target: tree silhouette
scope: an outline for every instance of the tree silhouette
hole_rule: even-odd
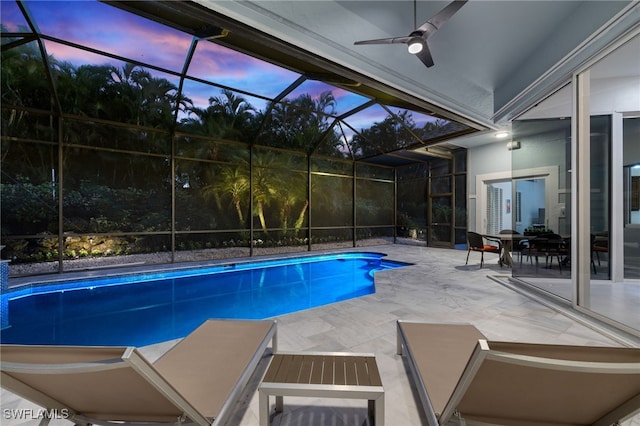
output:
[[[253,122],[256,110],[246,99],[241,96],[237,96],[232,90],[224,89],[221,96],[209,98],[209,106],[205,109],[196,107],[191,108],[187,111],[191,116],[181,120],[181,130],[196,134],[211,136],[229,140],[248,140],[250,130],[255,126]]]

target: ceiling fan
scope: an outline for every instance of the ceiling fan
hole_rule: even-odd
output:
[[[402,43],[407,45],[409,53],[416,55],[427,67],[433,66],[434,62],[427,43],[428,38],[434,33],[462,7],[468,0],[457,0],[450,3],[439,12],[413,31],[408,36],[369,40],[357,41],[353,45],[384,44],[397,44]],[[414,0],[414,27],[417,27],[416,18],[416,0]]]

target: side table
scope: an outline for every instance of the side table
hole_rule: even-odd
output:
[[[276,396],[276,412],[283,412],[283,396],[338,398],[343,399],[365,399],[369,402],[368,406],[370,419],[376,426],[384,426],[384,391],[375,358],[373,354],[335,353],[311,353],[297,354],[279,353],[274,356],[262,382],[258,388],[259,394],[260,426],[269,426],[269,396]]]

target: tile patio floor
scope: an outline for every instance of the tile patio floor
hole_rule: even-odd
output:
[[[502,285],[487,276],[501,274],[498,266],[488,255],[483,269],[479,269],[479,253],[472,253],[469,266],[465,266],[466,251],[430,248],[404,245],[386,245],[359,249],[386,253],[389,259],[411,262],[412,266],[375,273],[376,294],[278,317],[278,344],[281,351],[329,351],[366,352],[375,354],[385,389],[385,420],[387,426],[418,426],[426,424],[402,358],[396,355],[396,319],[436,322],[464,322],[473,324],[490,339],[583,345],[619,345],[616,341],[562,314]],[[284,413],[273,417],[273,426],[337,426],[368,425],[366,401],[343,401],[331,399],[285,398]],[[260,378],[253,378],[236,409],[232,426],[254,426],[258,424],[258,396],[256,390]],[[34,407],[27,402],[3,390],[1,405],[3,410]],[[174,341],[142,348],[143,352],[152,360],[170,347]],[[2,425],[31,425],[37,423],[3,419]],[[639,416],[626,422],[623,426],[640,426]],[[267,361],[262,361],[260,373],[266,371]],[[67,423],[57,419],[52,425]]]

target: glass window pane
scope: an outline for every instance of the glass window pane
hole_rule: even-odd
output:
[[[427,165],[423,163],[405,167],[398,168],[397,198],[397,214],[396,221],[398,236],[421,239],[425,239],[426,233],[427,204],[426,201],[427,187],[426,183]]]
[[[624,186],[624,227],[623,231],[624,241],[624,280],[640,279],[640,243],[640,207],[640,143],[640,118],[629,117],[623,120],[623,160],[625,181]]]
[[[452,192],[452,186],[451,184],[452,180],[452,176],[443,176],[437,177],[437,176],[430,179],[431,184],[430,187],[431,194],[444,194]]]
[[[259,98],[187,79],[184,83],[183,90],[183,97],[187,102],[184,109],[179,113],[179,130],[184,132],[245,142],[252,142],[264,119],[263,112],[266,107],[266,102]]]
[[[435,159],[430,162],[430,170],[431,176],[443,176],[452,173],[452,161],[445,159]]]
[[[369,101],[369,99],[365,97],[328,84],[317,80],[307,80],[295,89],[283,99],[287,102],[291,102],[302,96],[309,96],[311,99],[318,100],[325,98],[332,101],[330,105],[331,109],[324,109],[325,113],[335,116],[341,115]]]
[[[127,154],[109,151],[100,151],[75,147],[64,149],[65,167],[63,172],[64,182],[64,231],[78,233],[145,232],[169,231],[171,215],[171,194],[168,184],[170,180],[169,165],[167,158]]]
[[[356,163],[356,174],[358,178],[382,179],[385,180],[394,180],[394,168],[371,165],[360,163]]]
[[[326,108],[332,109],[324,103],[328,99],[313,99],[305,94],[300,97],[288,103],[275,103],[269,111],[264,127],[256,142],[261,145],[312,153],[322,144],[322,149],[318,150],[324,154],[333,154],[341,145],[337,134],[329,130],[335,119],[323,113]]]
[[[423,140],[429,139],[429,134],[438,127],[445,123],[444,121],[418,112],[405,109],[398,109],[392,108],[391,110],[403,125],[398,127],[396,146],[398,148],[405,148],[419,144]]]
[[[246,257],[250,256],[250,243],[247,232],[227,232],[205,233],[193,233],[177,234],[175,239],[176,243],[175,261],[179,262],[184,261],[225,259],[229,258]]]
[[[376,121],[372,123],[368,122],[368,128],[361,128],[352,140],[352,149],[357,153],[361,152],[363,158],[376,153],[387,152],[396,150],[419,144],[420,141],[413,132],[417,126],[413,118],[413,112],[406,110],[388,110],[378,105],[374,105],[361,112],[348,117],[344,120],[357,130],[359,128],[353,126],[354,120],[376,117]]]
[[[429,242],[431,246],[436,246],[440,245],[449,246],[451,242],[451,226],[447,225],[437,224],[439,225],[431,225],[431,241]]]
[[[394,231],[393,227],[374,227],[370,228],[362,227],[358,227],[356,231],[357,238],[356,245],[358,247],[375,246],[389,244],[393,244]]]
[[[212,162],[200,161],[176,160],[176,187],[175,191],[176,203],[175,209],[176,221],[176,230],[185,231],[216,229],[239,229],[248,228],[249,208],[249,172],[246,163],[230,164],[221,164]]]
[[[37,23],[41,33],[74,43],[90,47],[97,50],[177,72],[182,70],[193,36],[98,1],[84,1],[80,3],[73,1],[28,1],[27,4]],[[49,50],[49,54],[55,53]]]
[[[337,228],[335,229],[312,229],[311,234],[312,250],[324,250],[342,248],[348,248],[353,247],[353,228]]]
[[[332,160],[315,157],[311,157],[311,169],[312,173],[323,173],[336,174],[344,176],[353,176],[353,163],[346,161],[342,161]]]
[[[385,225],[390,225],[394,223],[394,208],[393,203],[387,201],[394,199],[394,187],[393,183],[357,179],[356,183],[356,218],[358,227],[366,226]]]
[[[307,229],[303,228],[297,234],[297,236],[290,235],[286,236],[279,235],[276,237],[273,232],[266,233],[259,230],[254,230],[253,249],[254,255],[258,256],[263,255],[268,255],[290,253],[298,253],[308,251],[308,244]]]
[[[176,155],[179,157],[216,161],[216,162],[233,163],[244,162],[246,167],[248,167],[249,159],[249,148],[246,144],[223,141],[217,138],[208,138],[182,134],[176,137]]]
[[[550,207],[546,205],[547,194],[543,183],[541,189],[541,198],[526,190],[522,194],[522,199],[536,200],[537,205],[531,205],[528,214],[523,210],[522,214],[523,222],[516,230],[522,233],[533,225],[539,223],[535,218],[542,218],[545,226],[554,232],[563,235],[570,235],[570,214],[568,210],[560,215],[560,195],[568,197],[571,179],[570,170],[570,145],[571,121],[563,119],[549,119],[547,120],[522,120],[513,123],[512,130],[514,140],[521,141],[521,149],[512,151],[512,167],[514,174],[518,176],[517,181],[534,181],[539,178],[544,183],[550,178],[545,174],[538,176],[526,176],[540,168],[550,167],[558,169],[557,176],[553,176],[559,189],[553,189],[556,197]],[[556,212],[553,216],[548,212]]]
[[[166,264],[171,262],[171,237],[167,234],[151,235],[147,234],[129,235],[111,235],[101,234],[97,235],[67,236],[64,241],[63,267],[66,272],[77,270],[86,270],[86,258],[91,257],[91,264],[102,267],[111,266],[115,267],[122,266],[124,255],[127,263]]]
[[[52,94],[41,55],[36,42],[31,42],[1,52],[2,69],[1,80],[2,89],[1,94],[3,106],[13,105],[25,107],[39,108],[45,110],[51,110],[51,104]]]
[[[3,107],[1,112],[2,122],[1,130],[2,136],[33,141],[57,143],[58,135],[58,121],[53,119],[52,116],[45,112],[40,112],[26,111],[21,108],[13,108]],[[2,144],[10,144],[9,139],[3,139]]]
[[[467,171],[467,153],[466,149],[462,149],[454,151],[454,173],[463,173]]]
[[[431,218],[433,223],[441,225],[444,224],[450,224],[452,219],[451,214],[452,212],[451,197],[447,196],[442,197],[432,197],[431,201],[432,205],[432,216]]]
[[[299,78],[299,74],[239,52],[230,49],[213,42],[204,42],[200,41],[197,46],[188,71],[188,75],[233,89],[248,90],[260,96],[273,99]],[[249,81],[251,88],[246,87]]]
[[[161,130],[129,128],[122,126],[91,122],[66,120],[64,123],[65,145],[79,145],[97,148],[105,148],[125,151],[140,152],[158,154],[170,154],[171,150],[169,133]]]
[[[374,105],[370,107],[349,116],[344,119],[345,124],[349,126],[354,133],[353,135],[349,135],[349,141],[350,149],[355,158],[362,158],[380,153],[380,145],[383,135],[387,133],[387,127],[384,120],[388,117],[387,111],[379,105]]]
[[[31,32],[23,15],[15,1],[0,1],[0,18],[2,26],[2,32],[5,33],[15,33],[13,32],[27,33]],[[13,39],[2,37],[2,45],[9,43]]]
[[[454,195],[455,201],[455,227],[467,227],[467,175],[455,175],[455,191]]]
[[[509,189],[503,191],[504,199],[511,199],[511,218],[513,224],[512,228],[526,238],[512,248],[521,253],[513,264],[513,277],[526,277],[533,285],[552,292],[558,296],[569,299],[571,295],[570,286],[547,286],[548,278],[570,280],[570,252],[566,251],[559,259],[565,264],[558,266],[558,256],[553,257],[553,268],[547,268],[547,248],[553,246],[545,243],[544,234],[555,234],[566,238],[564,248],[570,248],[571,224],[571,190],[571,120],[561,118],[520,120],[512,123],[513,140],[519,140],[521,149],[511,150],[513,178]],[[570,91],[557,93],[558,101],[566,101],[571,95]]]
[[[591,123],[590,169],[591,177],[591,226],[594,236],[594,249],[598,249],[595,254],[598,262],[598,267],[594,268],[597,273],[592,279],[609,279],[611,266],[608,257],[608,250],[610,219],[610,196],[611,192],[610,181],[610,166],[609,161],[611,154],[611,116],[591,116]]]
[[[336,121],[332,129],[333,133],[320,144],[312,154],[326,155],[338,158],[353,159],[353,154],[352,154],[349,141],[352,139],[355,132],[343,123],[339,121]]]
[[[328,175],[312,174],[311,179],[311,193],[310,220],[312,228],[323,227],[353,226],[353,178]],[[315,229],[312,234],[316,236]]]
[[[307,225],[308,203],[308,174],[306,168],[306,156],[262,149],[254,149],[252,161],[252,184],[254,208],[255,208],[254,227],[267,234],[272,230],[277,231],[270,235],[270,239],[280,239],[284,237],[301,237],[302,228]]]
[[[442,119],[438,119],[436,120],[427,122],[425,126],[422,130],[419,135],[422,139],[424,141],[435,139],[451,138],[455,135],[465,135],[477,131],[468,126],[455,122],[449,121]]]
[[[49,115],[4,108],[2,108],[2,128],[3,136],[1,146],[0,213],[2,220],[3,258],[12,260],[13,264],[54,261],[58,258],[58,209],[59,199],[58,146],[56,140],[58,131],[54,126],[58,121],[52,121]],[[52,272],[48,267],[31,271],[28,273]],[[39,235],[29,239],[29,235]]]
[[[45,44],[50,57],[49,61],[53,78],[63,112],[76,115],[87,116],[145,126],[170,128],[174,120],[173,116],[176,108],[179,79],[174,76],[139,66],[46,40]]]
[[[589,116],[590,126],[588,130],[590,145],[588,169],[590,180],[589,194],[590,198],[591,254],[591,272],[584,307],[608,319],[618,322],[635,331],[640,331],[640,317],[637,313],[638,267],[640,263],[638,245],[640,235],[638,226],[630,223],[634,212],[639,209],[637,196],[634,204],[634,193],[638,194],[640,188],[635,166],[640,162],[638,114],[638,100],[640,96],[640,67],[624,67],[629,58],[637,58],[640,51],[640,36],[635,35],[591,67],[585,76],[589,91]],[[635,181],[636,191],[632,190]]]
[[[0,196],[1,200],[2,220],[2,236],[21,235],[56,234],[58,230],[58,197],[57,146],[53,144],[46,144],[22,141],[14,141],[8,142],[2,141],[2,175]]]

